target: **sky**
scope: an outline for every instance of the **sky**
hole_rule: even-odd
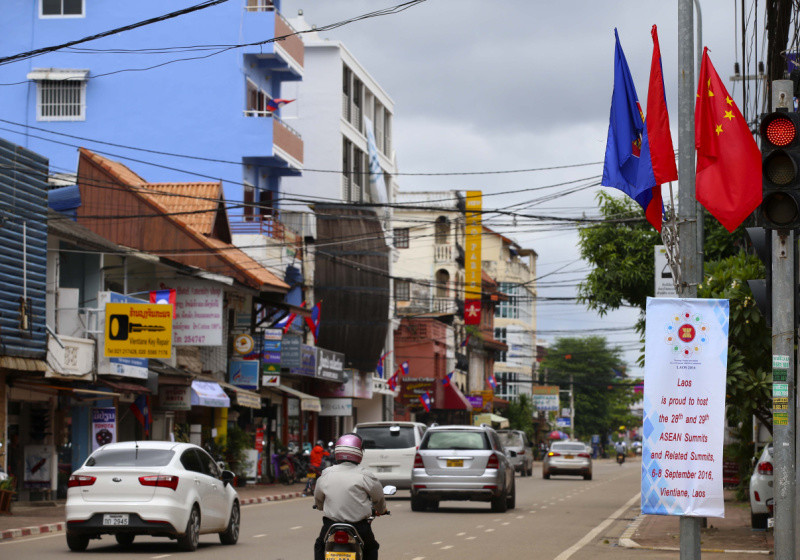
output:
[[[569,217],[598,216],[596,193],[603,187],[590,187],[571,194],[564,192],[568,187],[542,187],[601,175],[607,137],[610,102],[613,87],[614,29],[618,30],[642,107],[646,104],[652,50],[651,27],[657,24],[674,146],[678,150],[678,2],[643,0],[635,2],[584,0],[558,2],[535,0],[429,0],[397,14],[369,19],[320,34],[324,38],[342,42],[394,101],[394,146],[397,156],[400,189],[406,191],[457,189],[484,191],[484,210],[526,203],[525,213]],[[577,283],[588,273],[588,265],[580,259],[577,229],[541,225],[519,218],[515,229],[507,218],[498,230],[538,253],[539,296],[547,297],[575,296]],[[622,348],[631,375],[642,375],[635,363],[641,349],[633,327],[639,311],[625,308],[600,317],[581,305],[541,301],[536,307],[539,338],[553,342],[557,336],[582,336],[589,329],[631,329],[620,332],[596,332]],[[736,102],[741,106],[742,82],[730,82],[736,57],[741,55],[739,2],[702,1],[703,43],[709,48],[711,60]],[[339,0],[332,2],[305,0],[283,0],[281,11],[291,19],[302,9],[307,22],[318,27],[357,15],[398,4],[400,0]],[[482,172],[585,165],[550,171],[472,175],[418,176],[401,174]],[[763,27],[763,13],[758,14],[756,26],[749,11],[748,50],[763,58],[762,31],[754,41],[751,28]],[[524,189],[541,189],[499,195]],[[748,95],[753,98],[754,82]]]

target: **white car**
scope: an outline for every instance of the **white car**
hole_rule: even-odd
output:
[[[426,430],[426,424],[413,422],[391,421],[384,422],[357,423],[354,431],[362,438],[365,447],[363,459],[361,465],[373,472],[383,485],[391,485],[401,489],[410,489],[413,464],[416,452]]]
[[[66,540],[71,551],[85,551],[90,540],[104,534],[113,534],[121,546],[129,546],[137,535],[163,536],[176,539],[183,550],[196,550],[200,534],[218,533],[222,544],[235,544],[238,540],[240,525],[240,507],[238,495],[232,484],[234,473],[221,469],[208,453],[196,445],[185,443],[150,441],[108,443],[90,455],[83,465],[69,477],[66,506]]]
[[[766,445],[756,465],[750,480],[749,488],[751,516],[751,527],[755,529],[767,529],[768,519],[772,514],[774,494],[773,483],[773,443]]]

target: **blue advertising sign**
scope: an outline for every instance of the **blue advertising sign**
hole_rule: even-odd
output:
[[[301,347],[301,363],[299,367],[290,368],[290,373],[294,375],[300,375],[314,377],[316,372],[316,347],[304,344]]]
[[[260,363],[255,360],[230,360],[229,365],[229,380],[232,385],[247,389],[258,389],[258,383]]]
[[[301,367],[302,358],[302,337],[298,335],[288,333],[283,336],[281,348],[281,359],[280,363],[282,368],[286,368],[288,369]]]

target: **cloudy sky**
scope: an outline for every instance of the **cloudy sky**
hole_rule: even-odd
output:
[[[622,1],[579,0],[559,2],[536,0],[429,0],[398,14],[365,20],[320,35],[343,43],[395,101],[394,141],[400,173],[442,173],[515,170],[603,162],[613,81],[614,27],[618,29],[643,108],[646,104],[652,45],[650,26],[658,26],[674,142],[677,150],[677,87],[678,25],[677,3],[660,0]],[[541,188],[549,185],[602,175],[602,163],[558,170],[508,174],[425,176],[402,175],[397,178],[402,190],[482,189],[485,209],[524,203],[524,213],[573,217],[598,215],[595,195],[600,187],[590,187],[569,195],[564,192],[568,187]],[[502,229],[525,247],[537,250],[541,297],[570,296],[588,268],[578,257],[576,229],[539,225],[520,217],[514,230],[511,223]],[[712,62],[739,105],[742,86],[729,80],[741,48],[739,2],[704,1],[703,6],[703,43],[710,48]],[[579,336],[583,329],[632,327],[638,312],[623,309],[602,318],[578,305],[540,302],[537,315],[541,337],[552,341],[560,333]],[[301,8],[308,23],[321,26],[399,3],[399,0],[283,0],[282,12],[293,18]],[[636,375],[637,337],[632,330],[605,334],[610,343],[622,346]],[[536,188],[522,193],[491,196],[502,192]],[[763,46],[760,32],[757,44],[760,59]],[[755,43],[748,31],[748,49]],[[761,12],[757,24],[764,28]]]

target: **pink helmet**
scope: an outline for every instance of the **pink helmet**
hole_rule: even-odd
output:
[[[334,457],[337,462],[348,461],[358,464],[362,461],[363,455],[363,442],[360,436],[353,433],[349,433],[341,436],[336,442],[334,450]]]

